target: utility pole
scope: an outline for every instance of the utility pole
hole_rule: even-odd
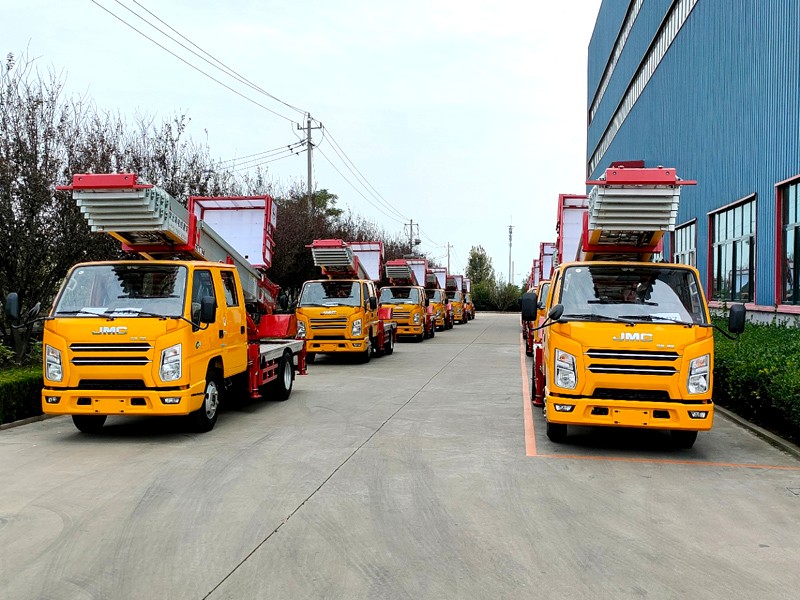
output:
[[[312,151],[313,145],[311,135],[312,129],[322,129],[322,124],[313,128],[311,125],[311,118],[310,113],[307,113],[307,117],[305,131],[306,129],[307,171],[307,196],[309,209],[309,213],[313,215],[312,188],[313,175],[312,170]],[[303,129],[301,125],[297,123],[297,130]]]
[[[419,224],[415,224],[411,218],[409,223],[404,225],[409,239],[409,254],[413,256],[414,254],[414,247],[422,242],[419,238]],[[416,229],[416,236],[415,233],[415,227]]]
[[[448,275],[450,271],[450,251],[451,247],[453,247],[448,241],[447,244],[447,265]]]
[[[508,283],[511,283],[512,279],[512,235],[513,225],[510,224],[508,227],[509,233],[509,264],[508,279]]]

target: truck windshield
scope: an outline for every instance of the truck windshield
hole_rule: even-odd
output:
[[[347,281],[332,280],[328,281],[313,281],[305,283],[299,301],[298,306],[360,306],[361,302],[360,285],[358,281]]]
[[[426,295],[430,302],[438,303],[442,303],[442,295],[440,290],[426,290]]]
[[[382,304],[419,304],[419,290],[415,288],[405,287],[385,287],[381,289],[379,302]]]
[[[52,316],[118,316],[157,315],[171,317],[181,317],[184,311],[187,270],[184,266],[153,264],[144,261],[136,264],[110,264],[81,266],[73,270],[64,284]]]
[[[563,319],[575,314],[588,319],[596,315],[599,319],[618,318],[634,321],[668,322],[673,321],[698,324],[707,324],[706,313],[697,279],[691,270],[672,266],[648,265],[625,266],[596,264],[598,265],[578,265],[566,268],[562,278],[558,302],[564,306]]]
[[[455,291],[447,291],[446,294],[447,298],[452,301],[458,302],[462,302],[461,292]]]

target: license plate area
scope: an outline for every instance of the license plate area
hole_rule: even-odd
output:
[[[611,419],[614,424],[624,426],[635,426],[640,427],[649,425],[652,418],[651,410],[647,409],[621,408],[611,408]]]

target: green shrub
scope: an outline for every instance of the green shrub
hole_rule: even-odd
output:
[[[43,383],[41,366],[30,366],[8,369],[0,371],[0,423],[5,423],[42,414],[41,405],[41,391]]]
[[[800,441],[800,329],[780,324],[765,325],[748,323],[738,341],[732,341],[717,333],[715,338],[714,401],[722,406],[759,425],[795,441]],[[725,326],[721,320],[716,323]]]

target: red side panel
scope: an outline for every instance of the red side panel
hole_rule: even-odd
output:
[[[291,314],[280,314],[276,315],[263,315],[257,329],[259,339],[260,338],[287,339],[291,339],[296,337],[297,329],[297,321],[295,315]]]

